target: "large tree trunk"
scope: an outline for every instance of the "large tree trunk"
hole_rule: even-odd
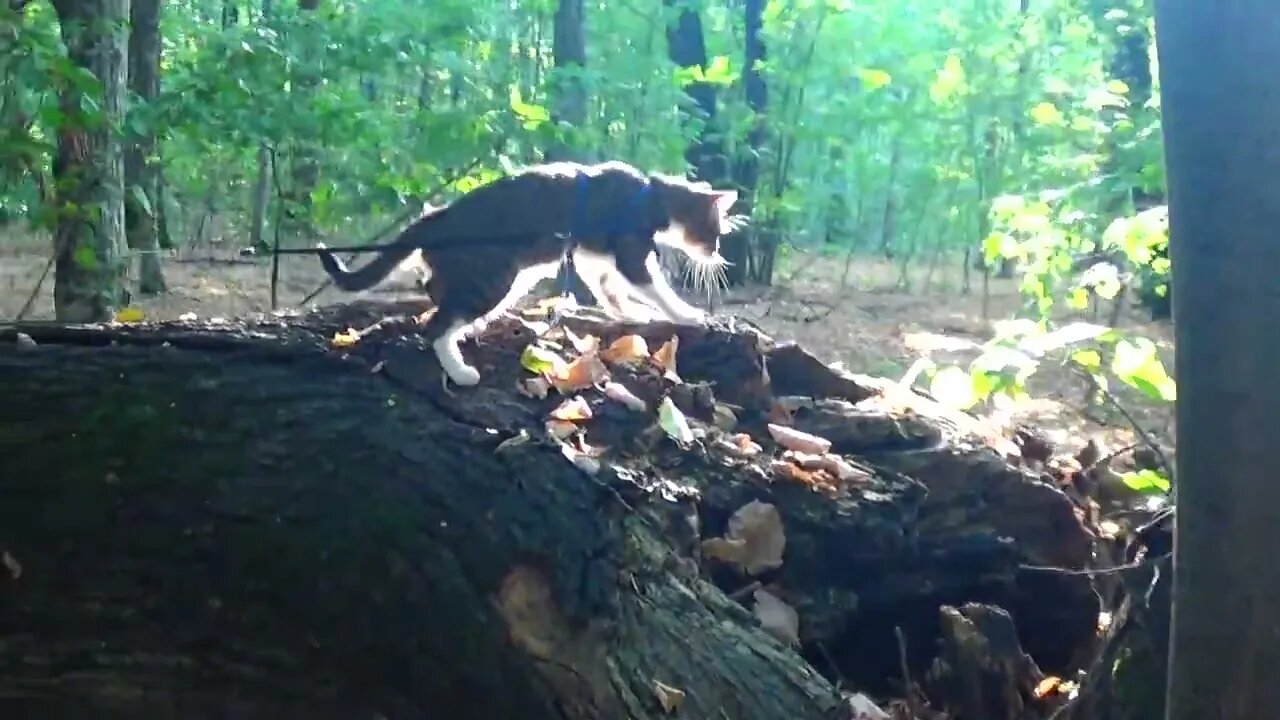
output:
[[[146,295],[163,293],[167,290],[159,255],[158,215],[156,211],[161,201],[159,189],[160,169],[153,157],[156,149],[155,127],[147,127],[141,135],[132,137],[126,148],[124,157],[125,191],[125,227],[129,247],[140,252],[138,266],[139,293]],[[159,92],[159,73],[161,50],[159,25],[161,8],[161,0],[132,0],[130,15],[129,56],[129,86],[144,103],[154,102]]]
[[[0,333],[0,372],[12,379],[0,408],[0,613],[7,626],[0,666],[0,714],[6,717],[473,718],[660,718],[659,683],[686,693],[678,717],[800,720],[839,717],[837,692],[807,663],[881,696],[901,695],[900,627],[910,675],[927,679],[938,708],[980,708],[986,720],[1042,717],[1060,701],[1031,697],[1040,669],[1066,675],[1094,640],[1098,603],[1086,575],[1025,566],[1084,567],[1093,544],[1064,493],[985,446],[974,422],[873,378],[837,374],[798,349],[747,330],[640,327],[651,347],[677,334],[680,385],[645,369],[613,368],[613,376],[648,404],[635,413],[589,389],[586,441],[603,451],[598,472],[580,471],[544,433],[544,420],[563,398],[531,399],[513,392],[529,330],[514,319],[495,322],[483,345],[464,348],[486,375],[479,387],[445,393],[435,359],[408,319],[386,319],[345,350],[328,347],[332,334],[417,307],[363,304],[321,310],[284,324],[274,315],[242,324],[67,328],[34,325]],[[786,540],[781,567],[747,578],[699,551],[701,541],[724,535],[732,514],[756,500],[777,508]],[[779,473],[766,420],[821,434],[862,474],[821,490]],[[799,613],[798,652],[764,633],[752,613],[764,593],[782,598]],[[764,446],[763,454],[743,458],[719,441],[710,420],[716,401],[736,405],[738,427]],[[664,394],[684,410],[703,439],[682,449],[658,430],[655,406]],[[570,327],[610,342],[625,329],[570,315]],[[970,601],[999,604],[1009,613],[972,606]],[[776,404],[787,395],[790,421]]]
[[[128,0],[56,0],[54,4],[69,57],[73,63],[93,73],[103,87],[103,96],[97,100],[98,116],[88,118],[82,109],[81,92],[73,86],[66,87],[59,101],[63,114],[53,166],[57,187],[58,219],[54,237],[55,266],[54,315],[61,321],[88,322],[107,320],[126,299],[126,266],[122,256],[125,248],[122,151],[116,132],[124,114],[127,77],[127,44]]]
[[[1280,113],[1275,67],[1280,67],[1280,16],[1268,4],[1236,2],[1194,3],[1157,0],[1156,13],[1170,205],[1171,255],[1174,266],[1178,443],[1175,579],[1168,718],[1241,720],[1280,714],[1280,567],[1273,554],[1280,541],[1280,484],[1276,483],[1274,439],[1280,432],[1280,387],[1275,380],[1276,357],[1280,357],[1280,334],[1275,331],[1280,304],[1274,276],[1280,257],[1274,230],[1280,222],[1280,207],[1274,202],[1280,170],[1275,135]]]
[[[554,119],[572,126],[571,137],[556,141],[546,152],[547,161],[586,161],[578,134],[586,122],[586,92],[581,77],[574,77],[573,73],[582,71],[586,65],[586,47],[584,5],[583,0],[559,0],[554,18],[553,59],[555,68],[552,84]],[[563,265],[558,272],[556,280],[557,292],[567,285],[578,303],[584,305],[595,305],[595,299],[576,273],[570,271],[567,265]]]
[[[724,179],[727,173],[727,164],[723,144],[716,137],[717,106],[716,89],[712,83],[696,81],[685,86],[685,92],[691,101],[693,114],[701,124],[702,130],[686,150],[686,160],[693,169],[695,178],[715,184]],[[697,10],[675,0],[663,0],[664,8],[669,10],[680,6],[676,21],[666,29],[671,62],[684,69],[707,66],[708,61],[701,19]]]
[[[763,15],[766,0],[746,0],[743,6],[745,35],[744,50],[743,87],[747,106],[755,115],[751,130],[746,134],[747,152],[740,154],[734,173],[740,192],[738,207],[733,211],[749,216],[753,213],[760,174],[760,155],[768,146],[768,89],[761,66],[767,60],[767,50],[763,36]],[[751,240],[760,236],[757,228],[748,226],[724,239],[723,255],[732,263],[726,270],[726,281],[731,286],[741,285],[747,281],[751,270]]]

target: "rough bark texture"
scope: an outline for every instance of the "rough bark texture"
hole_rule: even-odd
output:
[[[948,633],[944,605],[999,604],[1017,624],[994,652],[1020,659],[1024,648],[1045,671],[1067,673],[1093,638],[1099,604],[1086,576],[1028,571],[1025,565],[1083,568],[1093,541],[1066,496],[991,448],[972,418],[945,411],[891,383],[830,370],[794,345],[777,345],[749,328],[616,327],[573,314],[568,327],[610,340],[638,331],[654,348],[675,334],[682,385],[654,373],[615,368],[613,377],[649,403],[647,412],[631,412],[590,389],[587,441],[604,451],[600,472],[589,476],[542,439],[545,417],[563,398],[537,400],[515,393],[530,329],[513,319],[492,325],[482,344],[463,349],[486,376],[479,387],[445,393],[439,368],[413,322],[394,315],[420,307],[359,304],[242,324],[19,328],[35,341],[0,330],[0,374],[16,379],[0,405],[0,715],[7,717],[665,718],[654,691],[656,681],[686,692],[679,718],[847,718],[828,677],[880,695],[901,693],[902,663],[895,628],[906,638],[906,671],[939,689],[930,701],[955,708],[976,691],[966,678],[992,678],[990,669],[972,673],[955,653],[938,661],[938,640]],[[734,511],[753,500],[775,504],[787,537],[783,566],[751,579],[699,553],[700,541],[724,534]],[[868,471],[864,480],[823,492],[769,470],[779,451],[763,426],[779,421],[833,442],[833,450]],[[799,653],[761,631],[751,613],[752,588],[759,583],[792,605],[800,616]],[[720,448],[711,419],[715,401],[736,405],[739,429],[757,439],[765,454],[743,459]],[[653,409],[668,394],[707,437],[682,450],[657,428]],[[1018,672],[1003,680],[1029,697],[1032,660],[993,664]],[[333,332],[373,326],[352,348],[329,346]],[[778,415],[777,397],[795,412],[789,420]]]
[[[1280,147],[1276,142],[1280,105],[1274,68],[1280,65],[1280,16],[1270,7],[1245,3],[1185,3],[1157,0],[1156,13],[1170,206],[1170,255],[1174,268],[1178,445],[1175,579],[1168,719],[1214,718],[1230,720],[1280,716],[1280,567],[1274,555],[1280,540],[1280,487],[1275,478],[1275,439],[1280,432],[1280,386],[1275,379],[1276,358],[1280,356],[1280,333],[1275,332],[1280,305],[1275,279],[1280,253],[1273,229],[1280,221],[1280,206],[1274,201],[1280,169]]]
[[[97,99],[100,118],[87,118],[82,110],[80,89],[71,84],[59,100],[66,121],[59,130],[53,169],[57,186],[58,220],[54,235],[55,263],[54,301],[56,318],[73,323],[108,320],[124,299],[126,267],[121,254],[125,246],[122,155],[120,142],[113,130],[122,120],[126,96],[128,0],[56,0],[54,4],[69,59],[80,67],[91,71],[101,84],[104,93]]]
[[[692,103],[695,117],[700,121],[701,131],[686,151],[686,161],[693,167],[695,178],[716,184],[727,175],[727,167],[723,144],[715,138],[717,113],[716,87],[712,84],[704,82],[690,82],[684,90]],[[676,20],[667,27],[667,35],[670,60],[680,68],[706,67],[708,60],[700,15],[696,9],[674,0],[663,0],[664,10],[676,12]]]
[[[158,253],[159,247],[158,217],[155,211],[160,202],[160,169],[153,158],[156,148],[154,128],[148,128],[141,135],[133,137],[126,147],[124,156],[125,194],[125,227],[129,248],[143,252],[138,259],[138,291],[143,295],[163,293],[167,290]],[[161,6],[160,0],[131,0],[129,41],[129,84],[132,91],[145,103],[153,102],[159,93],[159,73],[161,50],[159,27]],[[145,206],[139,196],[146,199]]]

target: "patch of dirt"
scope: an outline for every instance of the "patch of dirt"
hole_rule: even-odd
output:
[[[747,318],[779,340],[794,340],[826,362],[842,362],[846,370],[901,379],[918,356],[905,341],[909,333],[929,332],[983,342],[992,335],[992,322],[1015,317],[1021,304],[1017,280],[990,279],[984,318],[983,277],[974,271],[971,292],[963,292],[962,271],[958,257],[945,267],[914,267],[904,273],[900,265],[877,258],[840,256],[794,251],[780,259],[774,288],[740,288],[716,298],[714,309]],[[1077,448],[1092,436],[1106,447],[1117,448],[1137,442],[1126,415],[1166,446],[1173,446],[1173,405],[1153,402],[1117,382],[1110,388],[1119,404],[1087,405],[1088,386],[1082,378],[1047,359],[1031,381],[1031,398],[991,415],[1004,428],[1025,421],[1043,428],[1051,442]],[[162,265],[171,292],[160,297],[137,298],[135,304],[149,319],[175,319],[189,312],[208,319],[270,311],[270,258],[238,259],[233,250],[208,246],[166,253]],[[0,319],[14,319],[28,297],[47,261],[47,242],[39,238],[0,236]],[[297,304],[326,278],[314,256],[282,255],[277,298],[282,309]],[[1153,339],[1172,374],[1172,325],[1152,322],[1136,307],[1122,313],[1121,329]],[[48,278],[26,319],[53,319],[53,277]],[[408,276],[366,295],[413,297]],[[1110,303],[1098,313],[1061,311],[1058,318],[1106,323]],[[353,299],[340,291],[326,289],[313,303],[330,304]],[[953,356],[963,365],[973,354]]]

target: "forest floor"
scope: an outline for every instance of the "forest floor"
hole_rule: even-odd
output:
[[[738,289],[718,299],[717,313],[725,311],[752,321],[780,341],[795,341],[826,362],[841,361],[847,370],[898,379],[904,375],[920,353],[912,349],[913,333],[934,333],[981,343],[992,336],[993,321],[1013,318],[1022,304],[1017,280],[990,279],[985,321],[981,273],[972,273],[973,291],[964,293],[959,258],[935,269],[911,268],[906,274],[909,290],[903,287],[901,267],[878,257],[856,256],[847,265],[845,256],[793,251],[780,258],[773,287]],[[1002,426],[1025,421],[1043,429],[1056,444],[1076,449],[1092,437],[1110,449],[1138,442],[1130,426],[1133,421],[1167,447],[1173,444],[1173,405],[1153,402],[1115,381],[1111,387],[1119,406],[1104,403],[1086,408],[1087,382],[1060,365],[1046,359],[1030,382],[1030,397],[993,419]],[[180,250],[162,262],[170,293],[134,303],[150,319],[176,319],[189,312],[203,318],[228,318],[270,310],[270,259],[240,259],[230,250]],[[48,258],[46,242],[6,237],[0,245],[0,321],[13,319],[25,303]],[[278,296],[282,309],[299,302],[326,278],[312,256],[282,256]],[[1123,313],[1120,329],[1153,339],[1172,375],[1172,325],[1150,322],[1137,307]],[[52,277],[48,278],[26,319],[53,319]],[[350,297],[330,288],[314,299],[317,304],[339,303]],[[1072,315],[1064,310],[1061,319],[1106,322],[1109,306],[1095,320],[1088,311]],[[970,354],[935,355],[935,359],[955,358],[963,365],[974,356]],[[390,286],[377,295],[393,296],[398,292]]]

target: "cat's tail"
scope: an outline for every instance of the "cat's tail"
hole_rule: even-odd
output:
[[[337,287],[348,292],[355,292],[368,289],[386,279],[413,255],[418,249],[413,242],[410,233],[406,233],[376,254],[372,260],[356,270],[349,270],[343,261],[321,243],[316,244],[317,253],[323,268]]]

